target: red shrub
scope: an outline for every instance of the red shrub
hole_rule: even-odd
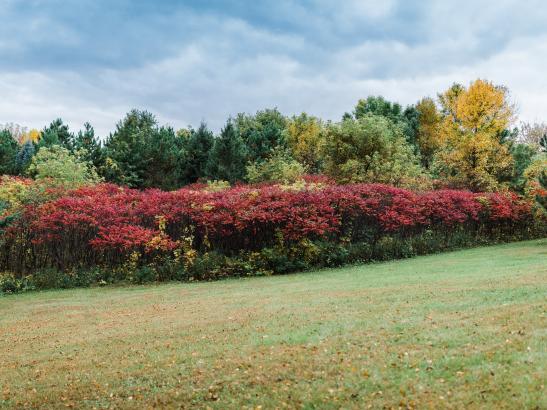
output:
[[[63,197],[34,208],[27,208],[22,218],[6,232],[6,239],[12,239],[13,246],[24,237],[27,242],[22,245],[21,252],[32,244],[34,254],[64,267],[79,259],[98,261],[107,253],[110,261],[124,258],[126,253],[134,250],[168,252],[180,246],[181,238],[193,237],[193,245],[198,249],[212,248],[219,251],[235,252],[245,249],[260,249],[273,243],[281,233],[285,241],[295,242],[305,238],[335,240],[343,233],[357,234],[371,229],[376,237],[390,233],[415,233],[427,227],[441,227],[448,230],[457,225],[470,227],[517,223],[531,217],[530,204],[513,194],[476,194],[466,191],[443,190],[420,193],[378,184],[325,185],[323,189],[286,190],[278,186],[239,186],[220,192],[208,192],[191,187],[172,192],[164,192],[157,190],[138,191],[109,184],[77,189]]]

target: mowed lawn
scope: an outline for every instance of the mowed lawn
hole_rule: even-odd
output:
[[[467,408],[547,408],[545,387],[547,356],[546,296],[547,292],[547,239],[454,252],[399,261],[290,275],[201,283],[83,289],[24,294],[0,298],[0,408],[208,408]]]

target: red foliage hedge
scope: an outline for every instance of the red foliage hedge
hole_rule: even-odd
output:
[[[376,240],[389,234],[412,235],[429,228],[441,228],[448,232],[458,225],[475,230],[509,229],[532,219],[531,204],[512,193],[474,193],[466,191],[444,190],[420,193],[378,184],[328,185],[320,189],[289,190],[278,186],[240,186],[219,192],[209,192],[186,188],[171,192],[155,190],[138,191],[109,184],[101,184],[76,190],[60,198],[35,207],[27,207],[20,219],[5,231],[5,255],[13,255],[15,248],[20,249],[19,261],[23,265],[49,265],[64,269],[75,266],[121,262],[132,251],[155,255],[171,252],[185,241],[191,241],[193,248],[199,251],[211,249],[225,253],[236,253],[242,250],[259,250],[281,240],[291,244],[304,239],[338,241]],[[30,263],[23,252],[34,256]]]

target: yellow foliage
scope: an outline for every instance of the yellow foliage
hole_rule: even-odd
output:
[[[425,167],[429,169],[430,162],[433,155],[442,145],[444,142],[440,130],[441,122],[441,118],[434,101],[430,98],[425,98],[417,103],[416,108],[419,113],[420,122],[417,135],[417,140],[422,157],[422,161]]]
[[[539,177],[541,173],[547,171],[547,154],[544,153],[535,158],[533,162],[527,167],[523,174],[525,181],[525,186],[524,190],[526,195],[532,198],[536,195],[536,191],[540,189]]]
[[[510,174],[513,161],[507,145],[500,143],[500,135],[511,123],[513,119],[513,108],[509,102],[507,89],[484,80],[478,79],[467,88],[458,85],[454,85],[439,97],[443,111],[444,117],[440,126],[440,135],[439,140],[442,145],[441,151],[436,155],[436,168],[442,178],[455,185],[466,187],[476,190],[494,190],[499,189],[503,180]]]
[[[27,200],[32,187],[30,181],[16,177],[2,176],[0,180],[0,202],[2,206],[0,217],[5,217],[16,212],[21,209],[23,205]]]
[[[508,101],[508,93],[506,87],[495,86],[490,82],[479,79],[470,85],[468,89],[461,93],[456,100],[456,119],[459,126],[466,130],[476,133],[485,133],[494,134],[499,133],[506,129],[513,119],[513,108]]]
[[[322,133],[322,124],[317,118],[309,116],[303,112],[300,116],[294,117],[287,121],[286,131],[286,137],[293,156],[296,160],[302,164],[308,169],[312,171],[317,171],[320,166],[322,149],[324,144],[324,137]]]
[[[36,143],[40,140],[41,136],[41,132],[36,129],[31,129],[31,130],[21,133],[18,139],[20,144],[23,144],[30,141]]]
[[[437,165],[446,181],[458,187],[466,187],[476,191],[492,191],[501,188],[500,180],[509,175],[513,161],[507,146],[500,143],[487,134],[464,134],[450,144],[437,155]]]

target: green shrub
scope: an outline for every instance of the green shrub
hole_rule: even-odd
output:
[[[250,164],[246,169],[247,175],[247,179],[250,183],[269,182],[280,182],[286,184],[294,183],[302,178],[306,171],[303,165],[302,165],[291,156],[289,152],[281,149],[276,149],[271,157],[264,161]]]
[[[42,147],[33,158],[28,170],[28,174],[32,176],[37,180],[48,180],[53,185],[58,185],[67,188],[74,188],[85,185],[96,183],[100,181],[93,164],[87,162],[79,159],[77,155],[72,154],[69,150],[57,145],[49,147]]]
[[[33,290],[36,288],[29,279],[28,277],[18,278],[11,274],[0,273],[0,294],[7,294],[23,292]]]
[[[196,257],[192,264],[187,267],[187,278],[190,280],[208,280],[217,279],[228,276],[223,269],[226,264],[226,257],[216,252],[207,252],[202,255]]]

